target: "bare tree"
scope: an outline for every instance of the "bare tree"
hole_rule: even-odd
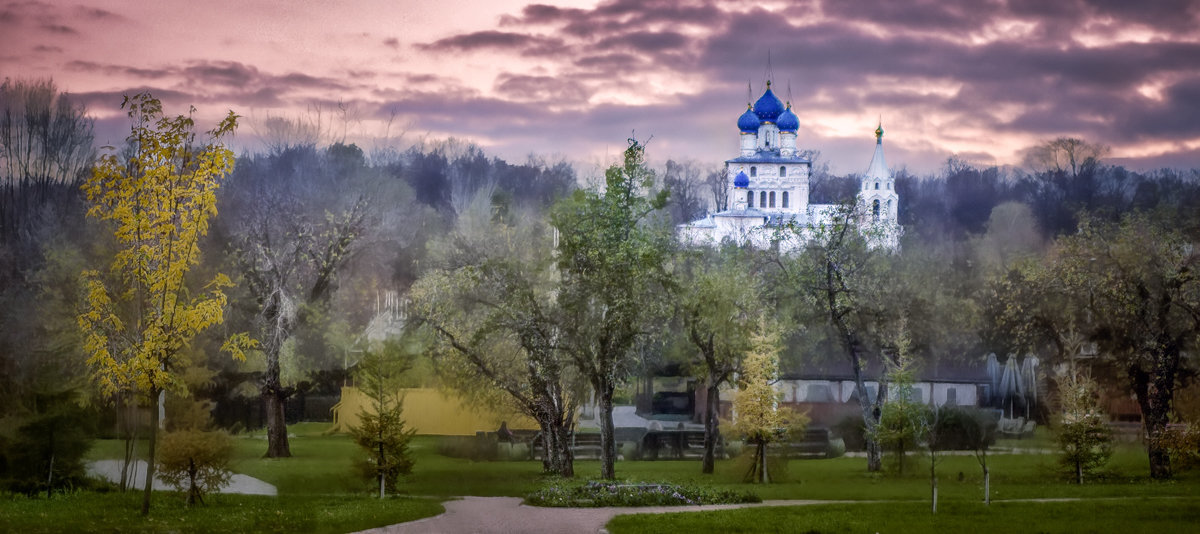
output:
[[[257,308],[256,331],[268,364],[260,387],[268,425],[268,457],[290,457],[284,410],[285,402],[295,391],[281,377],[281,360],[288,355],[288,342],[297,331],[308,326],[315,313],[326,307],[337,288],[337,277],[355,255],[371,230],[378,230],[382,221],[391,220],[381,209],[390,206],[387,185],[365,168],[365,159],[355,146],[334,145],[324,156],[312,149],[290,149],[273,156],[255,158],[239,168],[224,199],[236,205],[230,230],[234,259]],[[335,151],[351,162],[335,165],[329,161]]]
[[[6,79],[0,87],[0,240],[7,242],[32,233],[31,226],[39,222],[35,214],[45,206],[57,203],[63,194],[78,197],[78,188],[95,158],[93,143],[93,122],[82,105],[75,104],[66,94],[59,92],[52,80],[27,81]]]
[[[1095,167],[1099,165],[1100,160],[1110,152],[1110,148],[1106,145],[1091,143],[1081,139],[1069,137],[1060,137],[1055,139],[1046,141],[1025,150],[1024,163],[1036,172],[1055,172],[1069,174],[1072,178],[1076,177],[1087,167]]]

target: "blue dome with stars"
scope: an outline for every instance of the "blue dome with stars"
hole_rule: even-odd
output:
[[[753,109],[755,114],[761,121],[770,122],[775,122],[779,116],[785,111],[783,102],[774,94],[770,87],[771,83],[767,81],[767,89],[764,93],[755,103]]]
[[[789,102],[786,109],[778,118],[776,123],[780,131],[794,133],[798,130],[799,124],[798,116],[793,112]]]
[[[749,184],[749,180],[747,176],[744,171],[740,171],[734,179],[733,184],[735,188],[742,189],[747,188]]]
[[[737,124],[741,133],[757,133],[760,125],[760,121],[748,104],[748,108],[739,118]]]

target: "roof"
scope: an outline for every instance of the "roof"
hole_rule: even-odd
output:
[[[742,156],[732,159],[726,161],[726,163],[779,163],[802,164],[812,164],[808,158],[797,155],[788,157],[782,156],[776,151],[759,150],[755,154],[748,156]]]
[[[881,127],[876,130],[877,144],[870,164],[864,177],[867,180],[886,180],[891,176],[887,166],[882,145],[882,137],[883,133]]]

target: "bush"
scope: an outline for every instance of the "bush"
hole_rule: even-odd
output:
[[[40,410],[10,418],[4,422],[15,431],[7,439],[0,433],[0,488],[28,495],[77,487],[86,483],[83,457],[91,446],[91,419],[88,412],[76,404],[74,391],[39,395],[35,404]]]
[[[438,454],[452,458],[467,459],[473,461],[495,461],[499,459],[499,445],[495,436],[481,435],[474,436],[445,436],[438,438],[436,449]]]
[[[232,475],[229,465],[233,450],[232,440],[226,433],[219,431],[205,431],[191,429],[166,433],[162,437],[161,447],[158,457],[158,476],[181,492],[187,492],[187,504],[203,503],[204,494],[216,491],[229,482]]]
[[[699,486],[623,481],[589,481],[582,484],[572,483],[559,479],[526,497],[525,503],[529,505],[551,507],[659,506],[752,503],[762,502],[756,494],[746,491],[721,490]]]
[[[1179,470],[1186,470],[1194,467],[1200,463],[1200,431],[1194,424],[1181,427],[1168,427],[1160,438],[1162,444],[1170,456],[1172,468]]]
[[[832,428],[834,436],[842,439],[846,451],[850,451],[861,452],[866,450],[866,431],[864,422],[861,414],[856,414],[845,417]]]
[[[937,449],[942,450],[976,450],[983,445],[989,447],[995,443],[996,435],[994,418],[981,410],[975,408],[957,407],[941,407],[936,423]]]

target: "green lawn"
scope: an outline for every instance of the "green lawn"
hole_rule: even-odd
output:
[[[409,498],[373,499],[361,496],[302,496],[280,497],[233,495],[216,495],[208,497],[206,506],[186,507],[182,499],[169,493],[155,494],[150,517],[139,516],[141,492],[119,493],[81,492],[49,499],[7,498],[0,502],[0,532],[45,533],[74,532],[151,532],[212,533],[218,532],[341,533],[409,521],[442,513],[443,508],[437,500]]]
[[[855,533],[889,533],[940,534],[962,532],[977,534],[1048,533],[1102,533],[1119,532],[1123,534],[1181,532],[1200,524],[1200,498],[1146,498],[1132,497],[1128,499],[1045,503],[1005,502],[984,506],[980,503],[954,503],[941,506],[937,515],[931,514],[928,503],[877,503],[757,508],[721,511],[618,516],[608,523],[607,529],[615,534],[678,532],[698,533],[765,533],[778,532],[814,534]]]
[[[1149,481],[1146,455],[1139,446],[1120,447],[1103,473],[1081,486],[1072,483],[1057,467],[1054,455],[991,455],[993,507],[982,506],[982,474],[974,456],[944,456],[938,466],[941,513],[935,518],[928,515],[929,482],[927,460],[919,460],[907,473],[868,474],[863,458],[789,461],[785,480],[769,485],[751,486],[741,483],[742,465],[736,460],[719,461],[715,475],[700,475],[698,461],[620,461],[616,470],[619,478],[638,481],[669,482],[755,492],[765,500],[792,499],[883,501],[895,502],[760,509],[712,514],[620,518],[614,522],[614,531],[640,532],[640,528],[661,531],[770,531],[778,524],[797,532],[796,524],[815,532],[955,531],[978,530],[975,523],[1027,525],[1031,531],[1173,531],[1197,519],[1200,471],[1186,472],[1169,482]],[[120,530],[125,531],[347,531],[415,519],[440,513],[439,499],[457,495],[524,496],[546,482],[539,461],[476,462],[437,455],[438,437],[418,437],[411,443],[417,465],[400,490],[413,498],[371,499],[372,485],[355,474],[354,461],[361,453],[346,435],[323,435],[328,424],[309,423],[290,426],[292,459],[263,459],[267,444],[260,433],[236,436],[234,470],[268,481],[279,489],[279,498],[228,495],[211,497],[207,506],[186,509],[180,496],[167,492],[157,495],[150,521],[137,516],[137,494],[83,493],[47,500],[0,497],[0,531]],[[122,445],[119,441],[100,441],[88,455],[92,459],[121,457]],[[578,460],[575,465],[580,480],[599,476],[598,460]],[[1046,435],[1000,445],[1028,448],[1050,448]],[[1012,499],[1077,498],[1090,500],[1074,503],[1012,503]]]

